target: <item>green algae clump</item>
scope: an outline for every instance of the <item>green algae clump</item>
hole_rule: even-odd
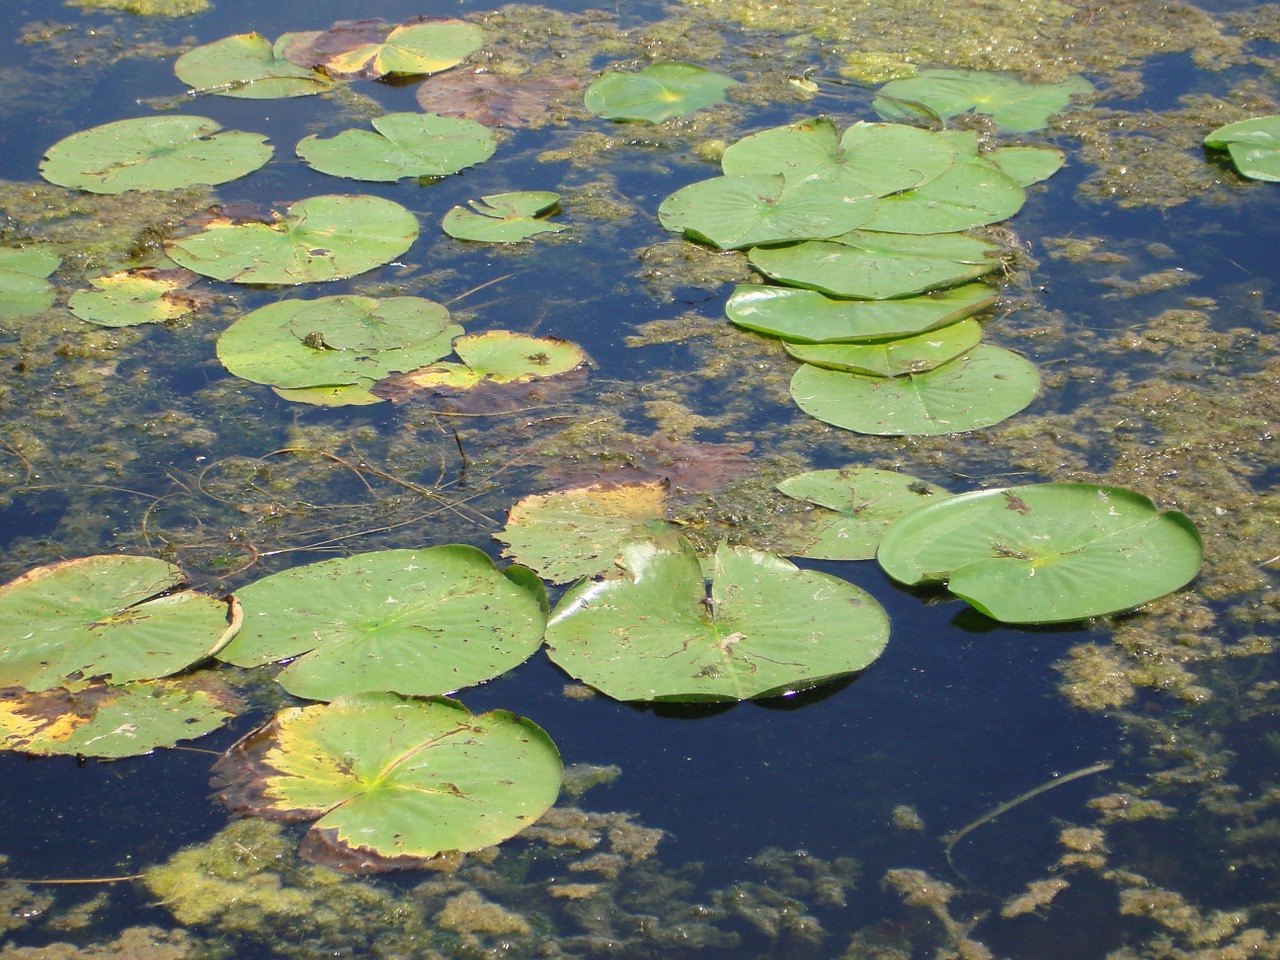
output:
[[[67,0],[70,4],[83,9],[115,10],[139,16],[155,16],[176,18],[189,16],[205,12],[211,8],[210,0]]]

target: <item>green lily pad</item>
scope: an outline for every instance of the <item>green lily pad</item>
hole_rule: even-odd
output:
[[[0,319],[34,315],[52,306],[55,295],[53,286],[46,278],[60,267],[61,257],[51,249],[41,246],[32,246],[22,249],[0,248]]]
[[[531,721],[499,709],[475,716],[459,703],[448,699],[415,700],[383,692],[344,697],[330,704],[287,709],[229,750],[213,769],[224,785],[221,798],[239,813],[288,822],[315,819],[299,850],[306,859],[352,872],[412,868],[441,853],[481,850],[511,837],[540,818],[557,798],[563,773],[559,752],[544,731]]]
[[[13,687],[0,689],[0,748],[29,754],[113,758],[141,755],[210,733],[235,716],[235,699],[226,688],[210,684],[206,690],[189,682],[157,681],[116,686],[94,683],[70,689],[58,687],[35,693]]]
[[[432,300],[414,297],[375,298],[352,296],[335,296],[311,300],[287,300],[267,305],[240,318],[223,332],[217,343],[217,355],[229,372],[244,379],[287,389],[336,387],[363,384],[365,388],[391,373],[417,369],[452,353],[454,340],[464,329],[451,321],[448,310]]]
[[[855,300],[833,299],[815,291],[789,287],[738,284],[726,305],[726,315],[736,325],[797,343],[863,342],[910,336],[945,326],[984,310],[996,302],[998,294],[994,288],[982,283],[971,283],[918,296],[892,300]]]
[[[495,134],[475,121],[432,114],[394,113],[373,118],[371,122],[376,132],[352,129],[327,139],[309,135],[297,144],[297,154],[312,168],[330,175],[360,180],[390,182],[406,177],[443,177],[482,162],[492,156],[496,146]]]
[[[583,100],[587,109],[598,116],[615,121],[640,121],[658,123],[675,116],[684,116],[724,101],[726,91],[738,82],[731,78],[690,63],[676,62],[663,62],[650,65],[635,73],[607,72],[595,80],[587,89]]]
[[[752,249],[749,255],[750,263],[764,274],[785,284],[817,290],[837,298],[886,299],[905,297],[974,280],[999,268],[1001,249],[993,243],[957,234],[919,236],[855,231],[834,240],[813,240],[785,247]]]
[[[496,536],[508,545],[504,553],[536,571],[544,579],[558,584],[609,572],[622,541],[649,534],[662,525],[669,482],[664,479],[629,483],[604,483],[524,497],[511,508],[505,529]]]
[[[984,155],[984,159],[992,163],[1023,188],[1048,179],[1062,167],[1065,161],[1065,152],[1054,147],[1025,145],[1005,147]]]
[[[820,174],[843,182],[852,194],[882,196],[913,188],[942,174],[956,158],[946,140],[933,133],[901,124],[855,123],[840,136],[833,121],[822,117],[754,133],[728,146],[721,160],[722,170],[727,175],[782,174],[790,181]]]
[[[391,691],[414,697],[443,694],[497,677],[523,662],[541,645],[546,619],[546,599],[540,582],[531,576],[503,575],[484,552],[465,545],[446,545],[417,550],[388,550],[328,560],[275,573],[244,588],[238,593],[247,611],[243,632],[217,655],[222,660],[245,668],[291,659],[276,679],[295,696],[319,700],[372,691]]]
[[[911,585],[940,582],[988,616],[1009,623],[1052,623],[1072,621],[1129,610],[1182,587],[1196,576],[1204,555],[1201,539],[1190,519],[1177,512],[1161,513],[1146,496],[1120,488],[1100,485],[1051,483],[973,492],[928,505],[897,520],[884,535],[878,555],[882,568],[897,581]]]
[[[1235,122],[1218,128],[1205,137],[1205,146],[1212,149],[1227,150],[1238,172],[1245,177],[1267,181],[1280,181],[1280,116],[1271,115]]]
[[[490,331],[482,334],[457,337],[453,346],[462,363],[445,362],[424,367],[399,378],[402,389],[425,389],[445,387],[455,390],[467,390],[487,382],[503,384],[556,376],[578,368],[587,361],[585,353],[577,344],[551,337],[538,338],[507,331]]]
[[[363,379],[353,384],[348,384],[293,388],[272,387],[273,392],[285,400],[329,407],[369,405],[386,402],[385,398],[373,394],[370,389],[376,381]]]
[[[672,546],[650,538],[625,541],[618,561],[622,573],[609,579],[581,583],[569,590],[557,606],[547,627],[550,658],[571,675],[618,700],[687,701],[739,700],[792,693],[864,669],[881,654],[889,634],[888,616],[872,597],[850,583],[825,574],[799,569],[783,558],[744,547],[718,547],[709,595],[697,554],[685,539]]]
[[[809,518],[803,530],[789,538],[788,553],[809,558],[832,560],[861,560],[874,558],[884,531],[895,521],[906,513],[950,495],[945,489],[904,474],[877,469],[852,467],[840,469],[813,471],[788,478],[777,485],[778,490],[790,497],[810,502],[819,508]]]
[[[982,343],[966,355],[923,373],[894,377],[866,376],[803,364],[792,378],[791,395],[801,409],[824,422],[863,434],[923,436],[962,433],[999,423],[1028,406],[1038,393],[1040,378],[1035,366],[1015,353]]]
[[[181,266],[218,280],[250,284],[295,284],[351,277],[391,261],[409,249],[418,236],[417,218],[401,205],[377,196],[316,196],[291,205],[284,216],[271,223],[238,221],[230,218],[218,218],[195,234],[166,242],[166,253]]]
[[[107,678],[114,684],[167,677],[215,654],[235,635],[240,625],[240,607],[234,598],[214,598],[187,588],[179,568],[155,558],[117,555],[103,555],[64,561],[36,568],[0,587],[0,622],[4,622],[7,637],[0,649],[0,687],[17,687],[36,692],[91,678]]]
[[[947,69],[921,70],[916,76],[890,81],[879,90],[871,106],[882,117],[889,120],[914,119],[923,113],[944,119],[969,111],[990,115],[999,128],[1010,133],[1027,132],[1047,126],[1049,117],[1066,109],[1074,96],[1093,92],[1093,84],[1078,75],[1057,83],[1039,84],[1028,83],[1003,73]]]
[[[1004,220],[1018,212],[1025,201],[1025,190],[993,164],[980,159],[968,160],[957,159],[944,173],[914,189],[881,199],[874,216],[865,225],[866,230],[905,234],[934,234],[956,232]]]
[[[193,312],[203,304],[203,299],[188,292],[187,287],[198,278],[194,273],[184,270],[160,270],[156,268],[137,268],[89,279],[94,289],[78,291],[69,298],[68,307],[80,319],[102,326],[121,327],[173,320]]]
[[[979,344],[983,334],[981,325],[976,320],[966,319],[924,333],[883,342],[862,344],[850,343],[798,344],[784,341],[785,348],[792,357],[805,363],[830,369],[886,377],[925,372],[964,354]]]
[[[274,44],[257,32],[226,37],[195,48],[180,56],[173,67],[177,77],[197,92],[243,99],[277,99],[318,94],[332,88],[335,81],[315,70],[300,67],[286,60],[282,51],[295,38],[294,34],[285,34]]]
[[[850,195],[847,183],[834,177],[818,175],[788,181],[782,174],[724,176],[689,184],[662,201],[657,216],[664,227],[728,250],[767,243],[839,236],[857,228],[874,218],[878,202],[874,194]]]
[[[541,233],[556,233],[566,228],[563,224],[552,223],[543,218],[558,210],[559,194],[548,191],[519,191],[485,196],[478,201],[468,201],[471,210],[459,205],[447,212],[442,221],[443,232],[457,239],[499,243],[519,242]]]
[[[265,165],[274,151],[262,135],[240,131],[221,131],[220,123],[205,117],[172,115],[120,120],[73,134],[50,147],[40,166],[41,175],[52,183],[100,194],[119,194],[132,190],[171,190],[199,184],[219,184],[234,180]]]
[[[483,31],[475,25],[458,19],[419,16],[394,26],[377,19],[338,22],[327,31],[299,35],[284,48],[284,56],[301,67],[317,68],[334,77],[376,79],[384,77],[430,75],[456,66],[481,47],[484,41]]]

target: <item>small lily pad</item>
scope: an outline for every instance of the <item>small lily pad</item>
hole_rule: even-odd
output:
[[[216,598],[189,589],[177,567],[155,558],[118,555],[103,555],[63,561],[34,569],[0,587],[0,616],[8,637],[0,648],[0,687],[17,687],[36,692],[92,678],[108,678],[112,684],[170,676],[217,653],[240,628],[240,606],[234,598]]]
[[[1201,539],[1190,519],[1177,512],[1161,513],[1148,498],[1132,491],[1110,486],[1050,483],[971,492],[925,506],[896,521],[885,534],[877,556],[883,569],[897,581],[911,585],[945,582],[949,590],[994,619],[1012,623],[1052,623],[1073,621],[1129,610],[1182,587],[1196,576],[1204,556]]]
[[[328,560],[275,573],[240,590],[247,613],[243,632],[217,655],[223,661],[246,667],[287,660],[291,661],[276,679],[295,696],[321,700],[370,691],[391,691],[415,697],[443,694],[497,677],[524,661],[541,645],[546,618],[546,599],[540,582],[530,575],[503,575],[484,552],[470,546],[448,545],[418,550],[387,550]]]
[[[1267,181],[1280,181],[1280,116],[1271,115],[1235,122],[1218,128],[1205,137],[1205,146],[1212,149],[1227,150],[1238,172],[1245,177]]]
[[[726,315],[736,325],[797,343],[867,342],[914,335],[945,326],[977,313],[995,303],[999,296],[994,288],[982,283],[971,283],[918,296],[889,300],[862,300],[834,299],[815,291],[789,287],[744,284],[736,287],[726,306]]]
[[[479,27],[459,19],[418,16],[398,25],[389,24],[381,20],[340,21],[328,30],[299,36],[284,48],[284,56],[301,67],[319,68],[332,77],[377,79],[384,77],[434,74],[459,64],[483,45],[484,33]]]
[[[835,240],[814,240],[777,248],[754,248],[748,256],[752,265],[768,276],[786,284],[813,289],[837,298],[887,299],[911,296],[973,280],[996,270],[1000,264],[1001,249],[993,243],[953,233],[920,236],[854,231]]]
[[[499,709],[475,716],[457,701],[410,699],[383,692],[344,697],[330,704],[287,709],[229,750],[214,768],[223,786],[221,798],[239,813],[287,822],[315,819],[299,851],[308,860],[352,872],[414,868],[443,853],[481,850],[511,837],[543,816],[558,796],[563,771],[559,753],[547,734],[531,721]]]
[[[983,333],[981,325],[976,320],[966,319],[922,334],[874,343],[798,344],[784,341],[784,346],[793,358],[818,367],[884,377],[890,377],[931,370],[969,351],[980,343]]]
[[[556,607],[546,633],[551,658],[571,675],[618,700],[663,701],[728,701],[790,694],[866,668],[881,654],[889,634],[888,617],[876,601],[859,588],[834,576],[798,569],[784,558],[743,547],[718,547],[709,594],[698,557],[687,540],[627,540],[622,547],[617,576],[573,586]]]
[[[69,298],[68,306],[72,313],[81,319],[101,326],[121,327],[174,320],[195,311],[207,303],[207,299],[190,292],[188,288],[198,277],[188,270],[164,270],[147,267],[128,270],[89,279],[94,289],[78,291]]]
[[[34,315],[52,306],[55,296],[53,286],[46,278],[60,267],[61,259],[51,248],[43,246],[32,246],[21,249],[0,248],[0,319]]]
[[[603,483],[524,497],[512,507],[504,530],[496,536],[508,545],[504,553],[536,571],[544,579],[554,583],[562,583],[609,572],[623,540],[645,535],[662,525],[669,482],[663,479],[631,483]]]
[[[992,163],[1013,180],[1024,187],[1046,180],[1061,169],[1065,161],[1065,153],[1057,148],[1045,146],[1021,145],[1005,147],[984,155],[984,159]]]
[[[486,383],[508,384],[523,381],[555,377],[572,371],[586,363],[586,354],[577,344],[551,337],[537,338],[507,331],[490,331],[483,334],[463,336],[454,340],[454,349],[462,363],[446,362],[427,366],[397,378],[401,387],[421,390],[441,387],[453,390],[468,390]]]
[[[36,693],[13,687],[0,689],[0,748],[35,755],[65,755],[81,757],[116,758],[141,755],[210,733],[235,716],[236,701],[227,689],[210,684],[208,690],[187,682],[157,681],[113,686],[95,682],[70,690],[59,687]]]
[[[335,81],[315,70],[297,66],[284,58],[283,50],[296,36],[287,33],[274,44],[257,32],[226,37],[195,48],[180,56],[173,67],[177,77],[198,93],[245,99],[277,99],[318,94],[332,88]]]
[[[471,211],[462,206],[455,206],[443,216],[442,227],[445,233],[457,239],[497,243],[519,242],[541,233],[558,233],[566,226],[550,222],[544,218],[557,211],[560,199],[559,194],[548,191],[518,191],[484,196],[478,201],[469,201]]]
[[[904,474],[877,469],[853,467],[809,472],[788,478],[777,485],[778,490],[790,497],[810,502],[819,508],[809,517],[804,529],[788,538],[788,553],[809,558],[832,560],[862,560],[874,558],[884,531],[896,520],[910,511],[951,495],[945,489]]]
[[[878,201],[873,194],[852,195],[845,180],[819,174],[789,181],[782,173],[739,176],[723,176],[690,184],[665,199],[658,209],[659,220],[666,229],[680,232],[727,250],[768,243],[840,236],[865,224],[876,214]]]
[[[120,120],[73,134],[50,147],[40,166],[41,175],[52,183],[100,194],[119,194],[133,190],[172,190],[199,184],[217,185],[239,178],[265,165],[274,151],[262,135],[240,131],[221,131],[220,123],[205,117],[172,115]]]
[[[390,182],[406,177],[443,177],[482,162],[492,156],[496,143],[493,133],[475,121],[431,114],[395,113],[373,118],[371,122],[376,132],[350,129],[327,139],[310,136],[297,143],[297,154],[311,167],[329,175],[360,180]]]
[[[1074,96],[1093,92],[1094,86],[1081,76],[1074,76],[1064,81],[1048,84],[1027,83],[1007,74],[995,72],[942,69],[921,70],[916,76],[890,81],[879,90],[871,106],[881,117],[891,120],[914,119],[923,113],[944,119],[970,111],[990,115],[1000,129],[1014,133],[1027,132],[1043,128],[1048,124],[1049,117],[1066,109]]]
[[[965,355],[924,373],[893,377],[867,376],[803,364],[792,378],[791,395],[801,409],[826,423],[865,434],[927,436],[966,432],[996,424],[1025,408],[1037,396],[1040,380],[1035,366],[1015,353],[982,343]]]
[[[724,101],[726,91],[737,83],[734,79],[693,64],[680,62],[663,62],[650,65],[635,73],[607,72],[595,80],[585,93],[584,101],[587,109],[598,116],[615,121],[637,121],[658,123],[675,116],[684,116]]]
[[[418,236],[418,219],[403,206],[379,196],[316,196],[294,204],[274,222],[246,221],[225,217],[214,220],[192,235],[165,243],[166,253],[181,266],[218,280],[249,284],[295,284],[351,277],[391,261],[409,249]]]

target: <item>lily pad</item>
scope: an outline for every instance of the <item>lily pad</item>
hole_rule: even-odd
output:
[[[484,33],[479,27],[458,19],[419,16],[394,26],[381,20],[340,21],[326,31],[299,36],[284,48],[284,56],[300,66],[320,69],[332,77],[377,79],[384,77],[434,74],[459,64],[483,45]]]
[[[562,583],[610,572],[621,541],[650,533],[662,525],[669,482],[663,479],[630,483],[602,483],[525,497],[512,507],[504,530],[496,536],[508,545],[504,553],[536,571],[544,579],[554,583]]]
[[[231,749],[214,767],[224,785],[221,798],[239,813],[288,822],[315,819],[299,851],[306,859],[352,872],[413,868],[442,853],[481,850],[511,837],[540,818],[557,798],[563,771],[557,748],[544,731],[531,721],[499,709],[475,716],[459,703],[448,699],[415,700],[381,692],[344,697],[330,704],[287,709]]]
[[[956,358],[977,346],[984,335],[981,326],[976,320],[967,319],[914,336],[875,343],[798,344],[784,341],[784,346],[792,357],[805,363],[830,369],[886,377],[925,372]]]
[[[81,319],[101,326],[122,327],[177,319],[205,306],[209,299],[190,292],[188,288],[198,277],[188,270],[164,270],[147,267],[128,270],[89,279],[94,289],[78,291],[70,297],[68,305],[72,313]]]
[[[879,563],[894,580],[911,585],[940,582],[988,616],[1009,623],[1052,623],[1074,621],[1132,609],[1182,587],[1196,576],[1204,555],[1201,539],[1190,519],[1177,512],[1161,513],[1149,499],[1135,492],[1111,486],[1051,483],[973,492],[928,505],[903,517],[889,528],[880,544]]]
[[[107,677],[112,684],[170,676],[217,653],[240,628],[240,607],[235,598],[214,598],[187,588],[179,568],[155,558],[117,555],[101,555],[59,562],[34,569],[0,587],[0,622],[5,623],[6,640],[0,647],[0,687],[20,687],[37,693],[75,681]]]
[[[1065,161],[1065,152],[1056,148],[1045,146],[1020,145],[1005,147],[984,155],[984,159],[992,163],[1013,180],[1024,187],[1046,180],[1061,169]]]
[[[944,173],[914,189],[881,199],[874,216],[865,225],[866,230],[906,234],[934,234],[956,232],[1001,221],[1017,213],[1025,201],[1025,190],[993,164],[980,159],[968,160],[957,159]]]
[[[1205,146],[1212,149],[1227,150],[1238,172],[1245,177],[1267,181],[1280,181],[1280,116],[1271,115],[1235,122],[1218,128],[1205,137]]]
[[[94,683],[70,690],[58,687],[35,693],[12,687],[0,689],[0,748],[36,755],[66,755],[84,757],[117,758],[147,754],[160,747],[171,747],[180,741],[196,739],[220,727],[235,715],[235,699],[226,689],[210,684],[208,690],[188,682],[157,681],[116,686]]]
[[[418,236],[417,218],[401,205],[377,196],[316,196],[291,205],[284,216],[270,223],[222,217],[209,223],[201,231],[166,243],[166,253],[181,266],[218,280],[249,284],[296,284],[352,277],[395,259],[409,249]]]
[[[584,582],[570,589],[558,604],[548,625],[547,640],[551,659],[570,674],[615,699],[649,701],[728,701],[788,694],[864,669],[880,655],[889,635],[888,617],[876,601],[855,585],[825,574],[799,569],[781,557],[742,547],[719,546],[714,559],[713,580],[709,595],[697,554],[685,539],[668,546],[666,540],[638,539],[624,542],[618,562],[622,573],[604,580]]]
[[[994,288],[982,283],[971,283],[918,296],[892,300],[859,300],[833,299],[815,291],[789,287],[744,284],[736,287],[726,306],[726,315],[735,325],[798,343],[854,343],[909,336],[942,327],[977,313],[995,303],[999,296]]]
[[[471,210],[459,205],[447,212],[442,221],[443,232],[457,239],[498,243],[520,242],[541,233],[558,233],[567,226],[550,222],[544,218],[558,210],[559,194],[548,191],[518,191],[484,196],[478,201],[468,201]]]
[[[803,364],[791,380],[791,395],[801,409],[826,423],[864,434],[922,436],[961,433],[996,424],[1025,408],[1037,395],[1041,378],[1034,365],[1018,355],[993,345],[980,344],[966,355],[923,373],[894,377],[866,376]]]
[[[52,306],[55,295],[53,286],[46,278],[60,267],[61,257],[49,247],[32,246],[23,249],[0,248],[0,319],[34,315]]]
[[[287,300],[267,305],[240,318],[218,337],[217,354],[228,371],[244,379],[288,389],[369,385],[393,372],[413,370],[451,354],[454,340],[464,329],[451,321],[448,310],[432,300],[414,297],[375,298],[352,296],[335,296],[311,300]]]
[[[425,112],[470,119],[490,127],[523,127],[541,119],[550,112],[552,105],[562,100],[567,91],[579,89],[582,84],[576,77],[556,76],[532,78],[506,76],[494,73],[451,71],[422,82],[417,89],[416,98],[419,105]]]
[[[371,389],[375,381],[363,379],[353,384],[331,385],[326,386],[291,388],[272,387],[273,392],[285,400],[329,407],[370,405],[385,402],[385,398],[372,394]]]
[[[901,124],[855,123],[840,136],[834,123],[825,116],[751,134],[728,146],[720,162],[726,175],[783,174],[790,182],[819,174],[839,180],[855,194],[882,196],[910,189],[943,173],[953,162],[956,156],[946,140],[930,132]]]
[[[497,144],[493,133],[475,121],[429,114],[393,113],[373,118],[371,122],[376,132],[352,129],[327,139],[309,135],[297,144],[297,154],[311,167],[326,174],[360,180],[390,182],[406,177],[443,177],[482,162],[492,156]]]
[[[462,361],[433,364],[411,372],[397,379],[401,388],[426,389],[444,387],[454,390],[468,390],[486,383],[505,384],[553,377],[570,372],[582,366],[586,360],[585,352],[577,344],[551,337],[538,338],[507,331],[490,331],[484,334],[463,336],[454,340],[454,350]]]
[[[1066,109],[1074,96],[1093,92],[1094,86],[1081,76],[1074,76],[1064,81],[1048,84],[1027,83],[1004,73],[947,69],[921,70],[916,76],[890,81],[881,88],[871,105],[881,117],[891,120],[914,119],[923,113],[945,119],[970,111],[990,115],[999,128],[1010,133],[1027,132],[1047,126],[1049,117]]]
[[[681,62],[662,62],[650,65],[635,73],[607,72],[595,80],[587,89],[583,100],[587,109],[598,116],[615,121],[638,121],[658,123],[675,116],[684,116],[724,101],[726,91],[738,83],[734,79],[693,64]]]
[[[820,508],[809,517],[804,530],[789,539],[788,552],[815,559],[838,560],[862,560],[874,558],[883,533],[894,521],[911,511],[951,495],[943,488],[904,474],[869,468],[853,467],[809,472],[788,478],[777,485],[778,490],[790,497],[807,501]]]
[[[539,580],[525,572],[500,573],[486,554],[471,546],[447,545],[418,550],[396,549],[339,558],[282,571],[244,587],[239,595],[247,610],[245,628],[217,657],[244,668],[287,660],[293,661],[276,677],[284,688],[299,697],[326,701],[351,692],[390,691],[410,696],[433,696],[489,680],[519,665],[541,645],[546,618],[546,598]]]
[[[743,176],[724,176],[689,184],[665,199],[658,209],[659,220],[666,229],[683,233],[727,250],[767,243],[840,236],[865,224],[876,214],[878,201],[873,194],[851,195],[846,181],[820,174],[788,181],[781,173]]]
[[[172,190],[199,184],[217,185],[239,178],[265,165],[274,151],[262,135],[240,131],[221,131],[221,124],[206,117],[171,115],[120,120],[70,135],[49,148],[40,166],[41,175],[52,183],[99,194],[119,194],[133,190]]]
[[[884,299],[907,297],[977,279],[999,268],[1001,249],[996,244],[958,234],[945,234],[920,236],[854,231],[835,240],[813,240],[785,247],[753,249],[748,256],[752,265],[768,276],[786,284],[817,290],[837,298]]]
[[[257,32],[226,37],[195,48],[180,56],[175,63],[174,71],[178,78],[199,93],[246,99],[272,99],[314,95],[332,88],[335,81],[315,70],[297,66],[284,58],[283,50],[295,38],[295,34],[285,34],[274,44]]]

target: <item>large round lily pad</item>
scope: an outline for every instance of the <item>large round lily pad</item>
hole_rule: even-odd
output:
[[[162,115],[116,121],[73,134],[50,147],[40,166],[41,175],[52,183],[100,194],[118,194],[133,190],[171,190],[199,184],[215,185],[237,179],[267,163],[273,151],[263,135],[241,131],[221,131],[219,122],[200,116]]]
[[[827,423],[861,433],[880,435],[939,435],[965,432],[996,424],[1025,408],[1037,396],[1040,380],[1037,368],[1023,357],[994,345],[980,344],[967,354],[926,372],[896,377],[869,376],[803,364],[792,378],[790,390],[794,401],[807,413]]]
[[[494,152],[497,143],[492,132],[477,122],[461,118],[415,113],[391,113],[370,120],[375,132],[350,128],[326,140],[313,135],[299,142],[295,151],[310,167],[327,174],[360,180],[389,182],[408,177],[444,177],[487,160]]]
[[[635,73],[609,72],[602,75],[589,86],[584,98],[586,108],[597,115],[612,120],[658,122],[677,116],[683,116],[724,101],[726,90],[737,83],[734,79],[693,64],[680,62],[663,62],[650,65]]]
[[[212,94],[241,99],[276,99],[318,94],[334,87],[334,81],[318,71],[298,66],[285,59],[283,52],[296,35],[284,34],[273,44],[259,33],[247,33],[228,37],[197,47],[178,57],[173,69],[178,78],[200,94]]]
[[[874,215],[865,225],[866,230],[907,234],[930,234],[956,232],[1005,220],[1019,211],[1025,200],[1025,192],[1021,186],[994,164],[975,158],[971,160],[957,160],[941,175],[913,189],[881,200]]]
[[[277,679],[287,690],[301,697],[326,701],[350,692],[389,691],[420,697],[441,694],[494,678],[526,660],[541,644],[546,618],[545,597],[540,582],[519,567],[509,575],[499,572],[486,554],[468,545],[447,545],[418,550],[388,550],[323,561],[273,574],[240,590],[246,611],[246,625],[239,637],[218,654],[220,660],[246,667],[292,659]]]
[[[248,284],[296,284],[352,277],[395,259],[410,248],[418,235],[418,219],[400,204],[375,196],[322,195],[303,200],[289,207],[285,215],[270,223],[218,218],[195,234],[166,243],[166,253],[177,263],[200,274],[220,280]]]
[[[1027,83],[1005,73],[948,69],[921,70],[916,76],[891,81],[882,86],[871,106],[885,119],[917,119],[922,115],[932,118],[947,118],[970,111],[989,115],[1003,131],[1018,133],[1040,129],[1048,124],[1049,117],[1067,108],[1073,96],[1091,93],[1095,87],[1080,75],[1055,83],[1043,84]]]
[[[1147,497],[1126,489],[1100,485],[1051,483],[973,492],[937,502],[909,513],[891,526],[881,542],[877,558],[887,573],[898,581],[912,585],[939,582],[989,616],[1011,623],[1050,623],[1072,621],[1128,610],[1185,586],[1199,571],[1203,553],[1201,538],[1190,520],[1178,512],[1161,513]]]
[[[995,288],[982,283],[971,283],[918,296],[889,300],[856,300],[831,298],[813,290],[769,285],[738,285],[726,303],[726,315],[736,325],[798,343],[866,342],[914,335],[948,325],[977,313],[996,302],[998,295]]]
[[[508,839],[541,817],[558,796],[563,770],[557,748],[543,730],[531,721],[500,710],[474,716],[457,701],[408,699],[383,692],[341,698],[330,704],[287,709],[227,752],[214,769],[224,784],[221,797],[237,812],[288,822],[315,819],[299,851],[307,859],[352,872],[412,868],[444,852],[478,850]]]
[[[999,268],[1001,250],[996,244],[954,233],[921,236],[855,231],[834,240],[813,240],[785,247],[753,249],[748,256],[752,265],[768,276],[786,284],[817,290],[834,297],[866,299],[887,299],[911,296],[976,279]]]
[[[244,379],[288,389],[369,384],[394,372],[409,371],[438,360],[452,351],[452,340],[463,333],[462,327],[451,321],[448,310],[432,300],[414,297],[373,298],[353,296],[337,296],[308,300],[287,300],[267,305],[240,318],[223,332],[217,343],[217,355],[229,371]]]
[[[709,595],[697,554],[686,540],[637,539],[624,542],[618,562],[623,572],[612,578],[578,584],[560,600],[547,627],[547,642],[551,658],[570,674],[615,699],[649,701],[696,701],[739,700],[792,693],[865,668],[879,656],[889,636],[888,617],[878,603],[858,587],[829,575],[799,569],[783,558],[744,547],[719,546],[714,559],[713,581]]]
[[[188,589],[179,568],[156,558],[118,555],[103,555],[58,562],[32,570],[0,587],[0,617],[6,636],[0,647],[0,687],[19,687],[36,692],[91,678],[108,678],[112,684],[170,676],[214,654],[234,636],[240,625],[240,607],[234,598],[219,599]]]

